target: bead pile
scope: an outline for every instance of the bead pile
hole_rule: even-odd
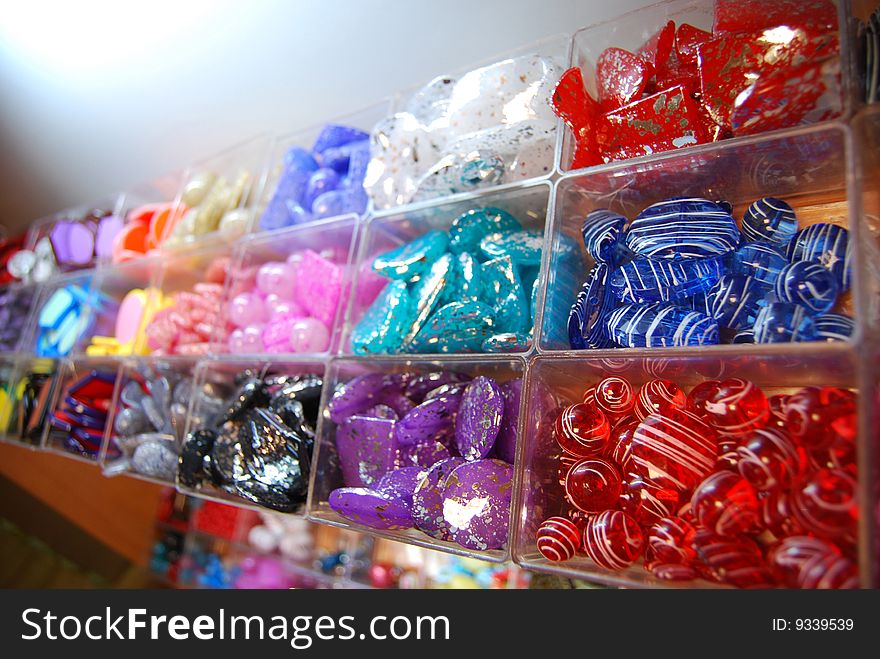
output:
[[[328,506],[344,518],[371,528],[401,530],[414,528],[430,536],[474,550],[501,549],[507,543],[518,415],[522,381],[517,379],[500,384],[482,375],[472,379],[450,371],[429,373],[369,374],[352,379],[335,393],[329,405],[330,419],[337,424],[335,442],[343,487],[330,492]]]
[[[654,379],[636,388],[622,377],[610,376],[585,391],[582,402],[567,406],[556,416],[553,436],[563,452],[558,456],[559,484],[564,494],[560,514],[546,519],[535,532],[538,551],[549,561],[566,561],[583,552],[600,568],[622,571],[643,557],[642,567],[656,579],[678,581],[702,579],[738,587],[858,588],[858,569],[855,561],[858,517],[856,453],[856,396],[846,389],[812,386],[768,397],[755,383],[738,378],[704,381],[687,393],[671,380]]]
[[[744,213],[741,232],[727,203],[698,198],[672,198],[649,206],[630,222],[623,216],[605,209],[589,212],[581,229],[586,250],[595,263],[571,309],[568,321],[569,344],[573,349],[621,347],[665,347],[711,345],[719,343],[765,343],[846,340],[855,330],[851,317],[831,312],[840,293],[850,289],[852,248],[846,228],[825,222],[800,227],[794,210],[783,200],[767,197],[754,202]]]

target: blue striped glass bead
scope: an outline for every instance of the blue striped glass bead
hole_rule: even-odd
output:
[[[376,257],[373,262],[373,270],[379,274],[390,279],[403,280],[408,280],[430,268],[433,263],[444,254],[448,245],[448,238],[445,233],[438,231],[431,231],[408,243]]]
[[[732,344],[751,344],[755,343],[754,336],[754,329],[744,329],[736,333],[732,340]]]
[[[817,261],[833,274],[841,291],[845,291],[849,286],[851,274],[851,257],[852,251],[848,249],[849,235],[848,230],[835,224],[825,223],[817,223],[804,228],[798,232],[789,245],[788,252],[789,261]]]
[[[619,345],[629,347],[668,347],[713,345],[718,343],[718,323],[713,319],[698,312],[668,303],[630,304],[619,307],[607,315],[605,322],[609,337]]]
[[[845,315],[832,313],[828,313],[814,318],[814,322],[817,336],[820,340],[833,341],[844,341],[849,339],[853,334],[855,330],[855,324],[853,319]]]
[[[762,308],[757,317],[753,327],[755,343],[772,343],[810,341],[816,338],[815,324],[812,318],[800,305],[784,302],[773,302]]]
[[[785,266],[775,284],[775,292],[780,301],[794,303],[803,307],[811,314],[822,314],[830,310],[835,304],[839,289],[833,274],[816,261],[797,261]]]
[[[746,239],[750,241],[763,240],[781,249],[786,247],[797,232],[798,222],[794,211],[785,201],[771,197],[767,197],[755,201],[745,212],[742,223],[742,232]]]
[[[735,250],[742,236],[731,215],[718,204],[707,199],[682,197],[669,199],[652,205],[641,212],[631,224],[626,235],[626,244],[633,252],[647,257],[669,259],[700,258],[723,255]]]
[[[662,301],[678,301],[709,290],[719,279],[724,271],[721,257],[700,259],[666,260],[656,260],[643,257],[638,257],[618,268],[612,275],[609,282],[612,293],[617,299],[625,302],[646,303]]]
[[[585,248],[595,262],[614,263],[625,228],[627,220],[624,216],[605,209],[599,209],[591,212],[587,215],[582,226],[582,234]]]
[[[606,289],[609,272],[608,264],[597,263],[590,273],[570,310],[568,322],[569,343],[572,349],[599,348],[609,347],[610,345],[602,320],[605,315],[612,308],[610,292]]]
[[[486,234],[502,231],[514,231],[521,228],[519,221],[512,215],[503,209],[492,207],[477,209],[471,209],[457,217],[452,223],[449,230],[449,248],[452,252],[457,254],[465,251],[476,252],[480,241]]]
[[[779,250],[766,242],[758,241],[743,244],[725,258],[728,274],[749,276],[754,279],[757,284],[762,285],[769,289],[773,287],[781,271],[788,263],[786,256]]]
[[[720,326],[738,330],[752,327],[754,323],[760,308],[766,304],[766,290],[750,277],[739,275],[732,276],[726,275],[706,294],[711,317],[717,320]]]

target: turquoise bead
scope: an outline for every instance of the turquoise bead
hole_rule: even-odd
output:
[[[449,231],[449,248],[453,253],[470,252],[476,252],[483,237],[491,233],[517,230],[521,228],[519,221],[512,215],[503,209],[492,207],[478,209],[472,209],[462,214],[453,221]]]
[[[448,238],[445,233],[437,231],[431,231],[410,242],[374,258],[373,268],[377,273],[390,279],[408,280],[422,273],[446,251],[448,246]]]
[[[520,266],[540,266],[544,240],[543,231],[535,230],[524,230],[512,232],[500,232],[487,235],[480,241],[480,249],[487,259],[494,259],[506,256],[510,257],[513,263]]]
[[[401,281],[392,281],[387,284],[352,331],[351,338],[351,347],[354,354],[361,355],[394,353],[399,350],[411,315],[411,304],[406,283]]]
[[[451,274],[443,293],[440,303],[444,304],[452,302],[478,301],[481,293],[481,265],[469,252],[463,252],[454,258]]]
[[[495,332],[494,324],[494,312],[488,305],[474,301],[453,302],[441,307],[434,312],[413,340],[409,347],[409,352],[428,353],[447,353],[472,352],[480,350],[484,340]]]
[[[525,352],[529,350],[531,346],[531,340],[528,335],[513,333],[500,333],[488,337],[482,342],[481,351],[489,353],[504,353]]]
[[[522,283],[510,257],[506,256],[484,262],[482,266],[483,293],[482,299],[494,309],[497,327],[499,332],[523,333],[528,330],[529,309]]]
[[[432,263],[422,277],[410,290],[410,295],[412,310],[408,327],[404,334],[402,348],[407,349],[428,319],[430,315],[436,307],[451,275],[454,255],[447,253]]]

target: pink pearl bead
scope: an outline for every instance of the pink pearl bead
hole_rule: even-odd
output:
[[[296,266],[302,261],[303,256],[303,252],[294,252],[287,257],[286,261],[287,265]]]
[[[231,353],[259,353],[264,352],[264,347],[261,335],[261,327],[252,326],[241,329],[236,329],[230,334],[229,341],[229,348]]]
[[[329,330],[324,324],[317,320],[312,318],[307,318],[296,321],[291,327],[290,342],[292,351],[300,353],[307,352],[323,352],[328,349],[330,340]]]
[[[297,302],[293,300],[286,300],[274,294],[271,294],[266,297],[266,304],[271,318],[274,319],[293,316],[294,317],[304,317],[308,315]]]
[[[268,316],[266,306],[262,299],[257,295],[253,293],[241,293],[230,300],[227,310],[228,318],[230,322],[238,327],[244,327],[265,322]]]
[[[293,270],[289,265],[283,262],[269,262],[262,265],[257,272],[256,281],[257,287],[266,294],[274,294],[285,300],[291,299],[293,295]]]

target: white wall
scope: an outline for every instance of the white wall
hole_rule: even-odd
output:
[[[99,198],[105,194],[170,171],[262,131],[288,132],[354,111],[392,93],[544,37],[601,21],[650,2],[643,0],[355,0],[112,0],[0,0],[0,220],[13,234],[46,213]]]

